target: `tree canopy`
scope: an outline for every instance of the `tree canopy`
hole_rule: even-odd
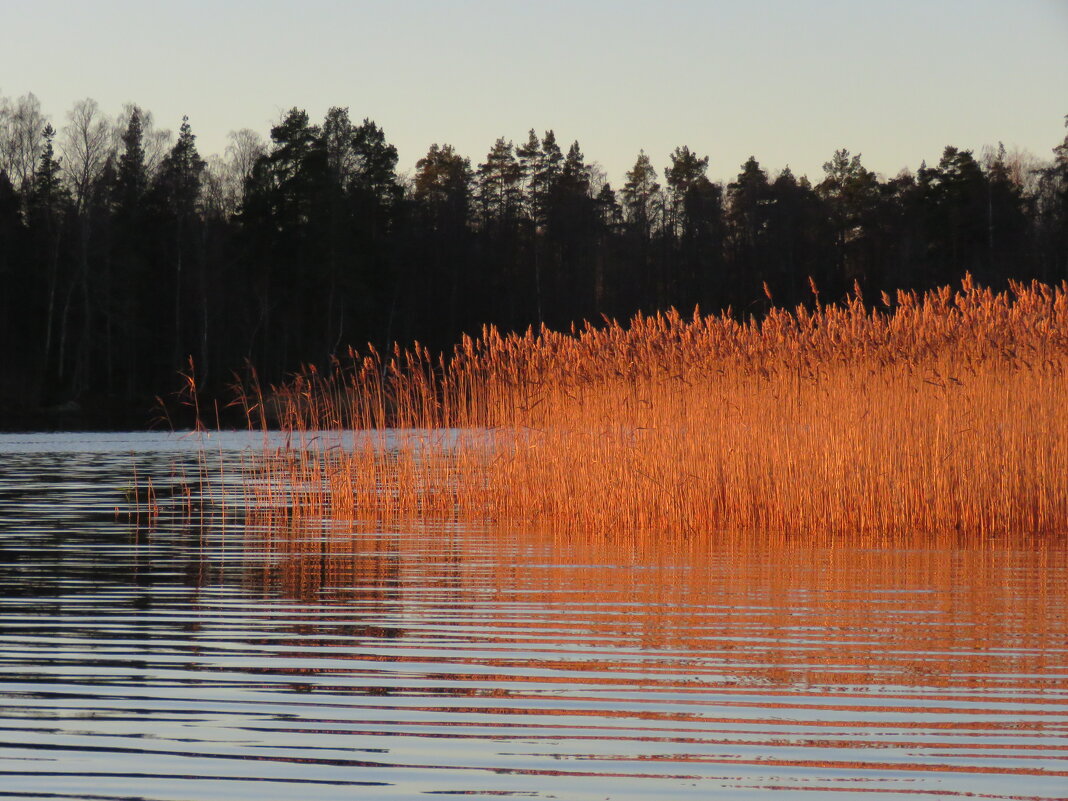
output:
[[[132,105],[113,121],[89,98],[76,104],[57,133],[32,95],[0,102],[0,322],[10,363],[0,385],[0,407],[40,408],[73,400],[131,409],[172,388],[191,357],[202,380],[219,389],[239,370],[254,369],[267,381],[369,343],[381,350],[414,340],[442,350],[488,323],[518,331],[543,323],[556,326],[671,307],[756,315],[768,305],[765,285],[777,304],[811,303],[813,283],[823,300],[841,298],[858,283],[870,297],[899,288],[921,290],[958,279],[967,271],[990,285],[1035,278],[1051,283],[1068,278],[1068,135],[1043,163],[997,146],[978,153],[948,145],[935,161],[887,178],[868,170],[859,155],[842,148],[831,154],[815,184],[786,167],[772,172],[751,156],[725,184],[708,179],[711,157],[682,144],[659,160],[641,150],[617,193],[576,141],[562,149],[553,130],[530,129],[519,145],[500,135],[476,165],[449,144],[432,144],[407,176],[398,174],[398,152],[375,121],[352,122],[348,108],[332,107],[318,124],[300,107],[285,112],[265,139],[250,129],[232,132],[226,153],[205,158],[198,152],[192,121],[182,118],[175,136],[156,128],[148,111]]]

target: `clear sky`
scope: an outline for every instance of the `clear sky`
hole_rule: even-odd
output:
[[[331,105],[348,106],[353,120],[371,117],[400,152],[399,170],[409,170],[433,142],[452,144],[477,165],[498,136],[525,141],[527,129],[553,129],[564,147],[577,138],[588,161],[598,161],[616,186],[643,147],[661,173],[672,149],[683,144],[710,158],[709,177],[729,181],[751,153],[773,173],[785,166],[816,180],[835,148],[862,153],[865,166],[887,175],[938,159],[945,144],[974,149],[1001,141],[1046,159],[1065,134],[1064,115],[1068,113],[1068,0],[893,0],[757,0],[730,2],[711,0],[496,0],[258,0],[0,0],[0,95],[35,93],[58,129],[72,104],[85,96],[95,98],[110,116],[132,101],[152,111],[159,126],[176,129],[184,113],[189,117],[203,156],[224,150],[228,131],[248,126],[265,134],[285,109],[299,105],[318,121]]]

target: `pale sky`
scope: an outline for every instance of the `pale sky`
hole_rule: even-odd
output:
[[[819,181],[822,165],[839,147],[863,154],[864,165],[887,176],[938,159],[945,144],[978,150],[1001,141],[1045,159],[1065,135],[1064,117],[1068,112],[1068,0],[894,0],[754,0],[749,2],[596,0],[304,0],[295,3],[278,0],[0,0],[0,94],[11,98],[33,91],[58,129],[75,101],[92,96],[111,117],[132,101],[151,111],[159,126],[176,130],[183,114],[188,115],[202,155],[224,151],[228,131],[249,126],[265,135],[281,113],[294,106],[305,108],[317,123],[331,105],[348,106],[354,122],[370,116],[399,150],[399,171],[410,170],[433,142],[452,144],[476,166],[498,136],[524,142],[528,129],[553,129],[564,148],[577,138],[588,161],[600,162],[616,187],[643,147],[661,174],[671,151],[681,144],[710,157],[709,177],[730,181],[751,153],[773,174],[785,166]]]

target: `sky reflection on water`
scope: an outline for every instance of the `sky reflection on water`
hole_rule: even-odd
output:
[[[1061,798],[1068,786],[1068,557],[1063,541],[802,544],[748,536],[677,540],[620,534],[599,538],[510,529],[474,529],[417,522],[402,526],[274,530],[246,525],[236,504],[200,526],[164,514],[151,529],[130,524],[131,472],[152,476],[160,494],[196,480],[202,465],[188,441],[162,435],[0,435],[0,797],[43,795],[62,798],[392,798],[482,796],[583,799],[703,798],[720,793],[732,798],[909,797]],[[234,434],[213,444],[226,464],[263,440]]]

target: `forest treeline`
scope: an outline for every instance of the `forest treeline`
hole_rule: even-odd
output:
[[[295,107],[264,138],[250,129],[233,132],[225,155],[201,156],[188,119],[172,137],[142,108],[128,105],[118,117],[107,116],[91,98],[77,103],[54,128],[32,94],[0,99],[0,409],[7,414],[77,404],[107,409],[144,409],[152,397],[171,391],[192,357],[200,387],[217,392],[249,365],[267,382],[367,342],[382,350],[416,340],[437,351],[490,323],[509,331],[672,308],[760,315],[772,301],[782,307],[840,297],[857,285],[866,293],[902,288],[921,290],[956,281],[966,272],[996,288],[1011,278],[1057,282],[1068,278],[1068,136],[1045,162],[994,146],[979,153],[948,146],[935,163],[881,178],[845,149],[832,153],[817,181],[767,169],[752,157],[726,185],[708,179],[709,158],[680,145],[658,165],[642,151],[618,187],[573,143],[560,142],[551,130],[515,141],[499,138],[478,163],[446,144],[433,144],[408,176],[397,174],[397,150],[373,120],[353,121],[346,108],[332,108],[320,123]]]

